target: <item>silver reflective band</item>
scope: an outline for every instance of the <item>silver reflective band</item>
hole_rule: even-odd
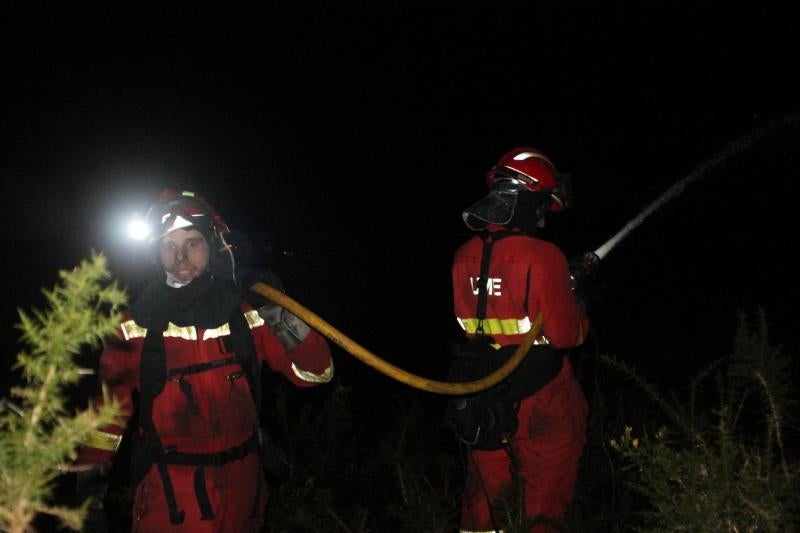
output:
[[[550,159],[538,152],[526,151],[527,152],[522,152],[513,157],[513,160],[525,160],[530,158],[534,158],[541,159],[547,162],[550,166],[554,166]]]
[[[303,341],[311,330],[307,324],[290,312],[282,307],[275,305],[265,305],[258,309],[258,313],[266,322],[270,329],[277,337],[286,350],[290,350]]]
[[[194,223],[185,219],[182,216],[178,215],[173,222],[168,228],[165,228],[165,233],[168,233],[178,229],[183,229],[194,225]],[[167,213],[162,216],[161,222],[163,225],[171,215],[171,213]]]
[[[247,321],[250,328],[251,329],[262,326],[266,323],[265,322],[256,310],[250,310],[245,313],[245,317]]]
[[[303,370],[299,368],[292,362],[291,368],[294,374],[302,380],[311,383],[327,383],[331,381],[334,371],[332,360],[331,363],[322,374],[315,374],[309,371]]]
[[[180,327],[170,322],[163,334],[164,337],[170,337],[181,338],[187,340],[198,340],[197,329],[193,326]],[[147,333],[147,329],[137,324],[132,320],[128,320],[120,325],[125,340],[145,337]],[[227,322],[216,328],[206,329],[203,333],[203,340],[207,340],[230,335],[230,327]],[[253,310],[243,313],[250,329],[262,326],[265,324],[264,320],[259,316],[257,311]]]

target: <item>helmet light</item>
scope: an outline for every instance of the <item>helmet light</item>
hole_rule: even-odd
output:
[[[138,241],[142,241],[148,238],[151,233],[151,229],[145,220],[138,217],[135,217],[128,222],[127,229],[127,233],[130,238]]]

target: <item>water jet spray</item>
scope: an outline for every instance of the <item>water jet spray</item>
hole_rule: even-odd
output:
[[[713,156],[702,163],[691,173],[674,184],[630,221],[616,234],[594,251],[585,253],[571,262],[571,271],[574,285],[579,284],[581,280],[590,275],[602,259],[627,236],[630,232],[641,224],[646,218],[682,193],[688,185],[711,172],[725,163],[730,158],[749,149],[768,134],[782,126],[789,126],[800,117],[800,113],[797,112],[774,120],[733,141]]]

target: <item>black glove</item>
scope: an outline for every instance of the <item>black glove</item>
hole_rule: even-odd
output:
[[[292,467],[287,454],[285,450],[276,443],[271,437],[268,431],[259,429],[259,436],[262,465],[267,472],[272,476],[284,481],[289,478]]]
[[[243,270],[237,276],[240,286],[245,293],[245,297],[250,304],[257,309],[259,314],[265,321],[284,347],[289,350],[304,340],[310,330],[309,326],[302,320],[290,312],[269,299],[253,291],[247,290],[255,283],[262,282],[282,292],[284,291],[283,285],[277,274],[270,270]]]
[[[594,252],[587,252],[570,261],[568,264],[572,283],[572,288],[578,300],[585,307],[591,298],[590,294],[595,291],[597,279],[597,271],[599,267],[600,259]]]
[[[92,500],[87,510],[82,530],[94,533],[104,533],[108,531],[108,522],[104,507],[104,502],[109,482],[108,473],[104,467],[96,466],[96,467],[81,471],[77,473],[75,494],[76,502],[79,505],[88,499]]]
[[[262,282],[278,290],[283,291],[283,285],[278,275],[273,271],[266,269],[244,269],[237,272],[236,277],[239,286],[248,302],[256,309],[266,306],[268,307],[276,305],[273,301],[259,294],[249,290],[256,282]]]

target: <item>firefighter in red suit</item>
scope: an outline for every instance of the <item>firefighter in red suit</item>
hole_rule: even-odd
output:
[[[324,338],[285,310],[274,305],[259,312],[246,302],[230,278],[232,270],[224,237],[228,229],[214,209],[200,196],[166,190],[149,213],[158,232],[150,245],[164,276],[149,286],[124,317],[117,337],[108,340],[99,362],[99,378],[113,398],[120,402],[126,421],[133,411],[132,392],[139,391],[139,425],[131,451],[132,483],[136,483],[132,530],[144,532],[256,532],[262,529],[268,492],[261,466],[259,418],[261,364],[281,373],[297,387],[308,387],[331,381],[333,370],[330,349]],[[123,426],[109,426],[82,449],[79,462],[107,468],[122,438]]]
[[[502,505],[497,497],[511,482],[511,452],[519,458],[521,476],[524,480],[525,515],[539,523],[534,531],[560,530],[552,526],[564,518],[565,508],[571,501],[581,453],[585,442],[587,405],[564,350],[582,344],[590,326],[583,308],[573,291],[568,262],[559,247],[533,236],[543,226],[547,212],[566,208],[568,190],[550,160],[536,148],[522,147],[510,151],[487,174],[490,194],[463,212],[463,217],[468,228],[480,232],[457,250],[452,269],[455,313],[468,338],[474,336],[479,327],[500,346],[520,344],[539,313],[543,314],[543,326],[537,344],[548,344],[556,355],[554,371],[542,387],[518,403],[518,428],[510,442],[510,449],[488,450],[469,449],[465,495],[462,503],[461,532],[487,532],[502,529]],[[491,253],[486,282],[486,310],[481,321],[476,316],[483,238],[497,238]]]

